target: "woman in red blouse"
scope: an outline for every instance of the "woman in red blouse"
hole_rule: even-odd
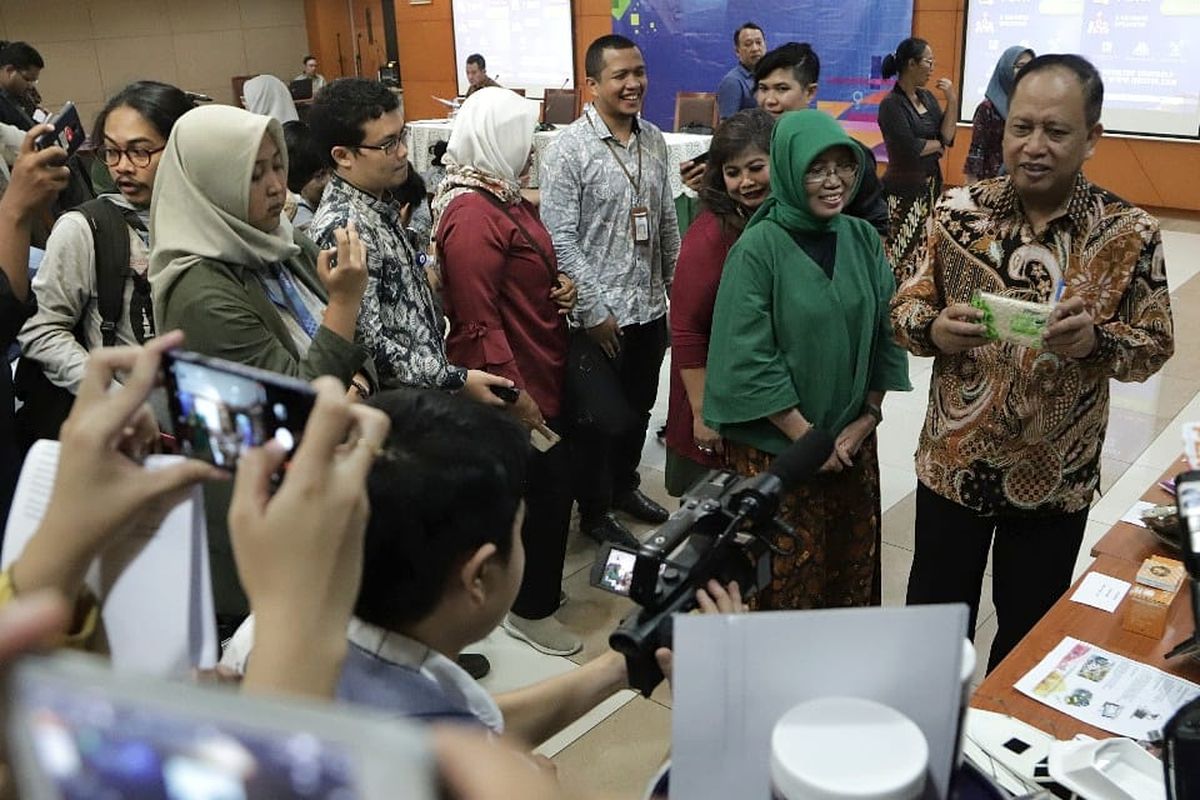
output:
[[[434,238],[442,269],[444,299],[451,326],[445,349],[450,360],[469,369],[480,369],[511,379],[521,393],[508,409],[532,430],[564,432],[560,424],[568,338],[566,316],[576,300],[573,283],[558,272],[552,242],[533,205],[522,198],[520,182],[530,162],[537,116],[528,102],[509,90],[497,87],[477,90],[458,112],[445,157],[446,175],[434,200]],[[527,560],[519,592],[503,625],[508,633],[551,655],[571,655],[583,644],[553,617],[560,603],[561,580],[572,503],[567,446],[561,443],[531,456],[525,495],[526,511],[521,535]]]
[[[705,425],[701,413],[708,348],[714,304],[726,256],[752,214],[769,194],[769,154],[773,117],[761,109],[744,110],[724,120],[713,135],[701,196],[701,213],[694,219],[683,239],[670,297],[671,379],[666,438],[667,449],[666,486],[671,496],[681,496],[710,469],[723,467],[720,435]]]

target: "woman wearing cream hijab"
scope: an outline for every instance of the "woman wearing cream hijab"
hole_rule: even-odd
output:
[[[508,409],[536,434],[563,433],[563,393],[567,348],[566,314],[575,303],[575,286],[558,272],[552,242],[534,207],[520,195],[520,179],[528,167],[537,117],[529,102],[507,89],[481,88],[468,99],[457,114],[444,161],[448,168],[433,203],[435,239],[442,268],[447,311],[452,326],[445,346],[451,362],[511,379],[521,393]],[[526,484],[526,511],[522,534],[527,559],[520,591],[503,626],[507,632],[546,653],[566,656],[579,650],[582,642],[552,617],[560,602],[561,579],[572,500],[568,448],[562,443],[531,456]]]
[[[242,91],[245,108],[253,113],[271,117],[281,124],[299,119],[294,101],[287,86],[277,77],[264,73],[246,81]]]
[[[286,194],[287,153],[279,122],[229,106],[209,106],[190,111],[176,122],[160,160],[150,214],[152,248],[149,271],[157,330],[184,330],[187,349],[306,380],[329,374],[369,395],[374,373],[367,352],[354,342],[359,305],[366,285],[366,257],[354,231],[337,231],[337,269],[331,268],[332,250],[319,253],[281,214]],[[225,530],[228,490],[206,492],[217,613],[234,618],[246,612],[245,598],[238,585]]]

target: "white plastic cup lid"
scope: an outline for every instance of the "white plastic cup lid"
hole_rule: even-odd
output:
[[[926,739],[916,724],[893,708],[870,700],[850,697],[823,697],[801,703],[784,714],[774,726],[771,741],[771,777],[777,795],[788,800],[908,800],[919,797],[925,787],[928,750]]]

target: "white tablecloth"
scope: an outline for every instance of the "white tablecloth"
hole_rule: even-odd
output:
[[[448,141],[454,122],[448,119],[409,122],[406,127],[406,145],[409,151],[409,159],[419,172],[423,174],[430,169],[432,158],[430,149],[437,141]],[[689,160],[709,148],[711,136],[684,133],[664,132],[664,137],[668,150],[668,160],[675,164]],[[535,133],[533,165],[529,184],[532,189],[538,186],[538,168],[541,155],[562,129]],[[677,197],[684,192],[678,168],[667,169],[670,177],[672,197]]]

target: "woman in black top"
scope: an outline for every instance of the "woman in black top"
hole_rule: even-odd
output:
[[[925,88],[930,79],[935,64],[933,51],[925,40],[913,37],[902,41],[894,54],[887,55],[881,65],[884,79],[899,75],[893,90],[879,105],[878,121],[887,149],[889,162],[882,180],[889,208],[888,254],[899,286],[915,272],[914,253],[924,236],[925,222],[941,190],[942,180],[939,158],[954,141],[958,96],[949,78],[939,78],[935,84],[943,94],[949,114],[945,114],[933,94]]]

